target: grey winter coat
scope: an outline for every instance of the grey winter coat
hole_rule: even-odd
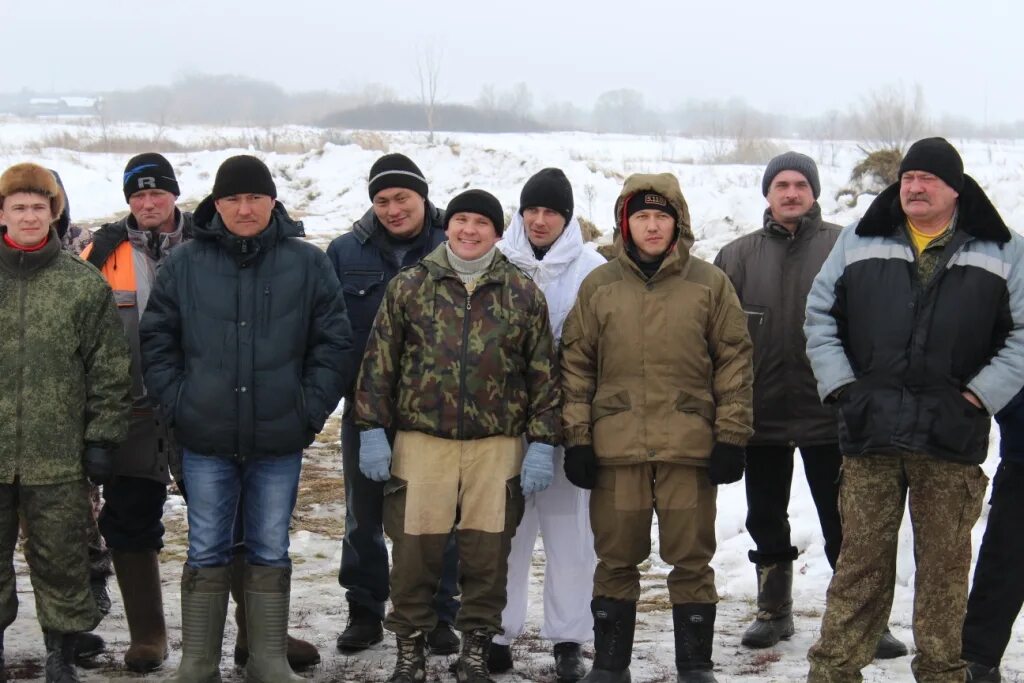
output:
[[[793,234],[772,220],[770,210],[765,210],[762,229],[737,239],[724,247],[713,262],[731,278],[747,317],[748,327],[754,346],[754,434],[749,445],[786,445],[799,447],[834,443],[838,441],[836,412],[833,406],[823,406],[818,397],[815,380],[806,352],[806,342],[803,330],[806,300],[813,281],[838,238],[842,227],[822,221],[820,207],[816,202]]]

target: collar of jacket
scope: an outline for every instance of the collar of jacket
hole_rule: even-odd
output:
[[[578,259],[585,246],[580,225],[575,215],[567,223],[562,233],[550,246],[543,259],[538,259],[528,238],[522,216],[518,211],[513,215],[510,225],[504,231],[502,240],[498,242],[498,249],[515,265],[535,279],[540,270],[551,277],[565,271]]]
[[[353,224],[352,230],[360,244],[364,244],[372,238],[376,232],[384,230],[371,206],[362,217]],[[426,200],[425,205],[424,228],[419,235],[426,234],[433,230],[442,229],[443,223],[443,212],[436,208],[430,201]]]
[[[799,221],[796,231],[792,233],[774,219],[770,208],[765,209],[763,217],[763,230],[768,237],[802,239],[822,227],[823,223],[820,205],[815,201],[810,209]]]
[[[61,243],[55,228],[51,225],[47,243],[39,251],[27,252],[11,248],[0,238],[0,267],[15,277],[26,278],[52,264],[58,257],[61,251]]]
[[[185,238],[184,229],[184,216],[175,208],[176,228],[171,233],[137,228],[137,222],[131,214],[125,218],[126,236],[135,248],[149,256],[154,261],[158,261],[171,250],[183,242]]]
[[[961,230],[975,238],[1003,243],[1010,242],[1011,232],[985,193],[973,178],[965,174],[963,188],[959,195],[957,207],[957,231]],[[875,198],[854,231],[860,236],[873,236],[890,237],[901,232],[906,221],[906,216],[901,206],[899,194],[900,184],[896,181]]]
[[[461,282],[458,275],[449,263],[445,248],[445,243],[441,243],[429,254],[422,259],[420,263],[425,267],[432,279],[439,280],[450,278]],[[509,261],[501,251],[496,249],[491,263],[477,281],[477,288],[484,284],[495,283],[501,284],[506,280],[504,271]]]
[[[269,224],[264,231],[251,238],[240,238],[227,230],[215,208],[213,198],[211,194],[199,203],[193,215],[193,235],[196,240],[217,242],[240,263],[250,261],[260,252],[273,248],[278,242],[290,237],[304,238],[305,234],[302,222],[293,220],[282,203],[276,200]]]
[[[623,270],[630,273],[645,284],[653,283],[670,276],[678,274],[685,274],[689,264],[690,255],[688,249],[680,249],[680,242],[677,240],[663,260],[661,266],[650,279],[646,278],[640,268],[633,260],[624,245],[618,250],[616,258]]]

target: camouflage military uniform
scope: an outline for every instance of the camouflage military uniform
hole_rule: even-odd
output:
[[[369,339],[356,391],[356,416],[361,430],[381,427],[397,430],[391,477],[385,488],[384,527],[394,543],[394,564],[391,576],[393,609],[384,625],[405,639],[418,631],[430,632],[437,621],[431,603],[440,577],[442,552],[446,539],[456,520],[463,602],[454,626],[461,631],[500,632],[500,615],[504,606],[507,560],[511,539],[523,510],[518,475],[523,456],[521,435],[531,442],[560,444],[560,391],[557,361],[545,301],[539,289],[500,253],[469,291],[449,265],[443,244],[416,265],[402,271],[390,283]]]
[[[0,243],[0,329],[11,332],[0,337],[0,576],[0,630],[12,623],[17,611],[12,557],[15,548],[19,515],[24,519],[28,537],[25,548],[42,629],[62,633],[85,631],[95,627],[100,617],[88,586],[86,523],[89,514],[81,458],[85,443],[114,445],[124,438],[129,416],[129,353],[110,290],[98,272],[76,257],[61,252],[57,235],[52,229],[49,242],[38,252],[24,253]]]

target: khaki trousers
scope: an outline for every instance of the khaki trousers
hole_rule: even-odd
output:
[[[391,474],[384,491],[384,529],[393,542],[393,565],[391,575],[391,599],[393,607],[383,625],[401,637],[411,637],[418,632],[429,633],[438,621],[432,604],[441,577],[443,551],[451,530],[455,529],[459,555],[459,584],[463,600],[453,627],[462,632],[483,631],[493,635],[501,632],[501,613],[505,605],[507,562],[512,538],[524,510],[519,478],[523,457],[522,438],[500,436],[468,441],[443,439],[416,432],[399,432],[395,438]]]
[[[716,550],[715,526],[717,488],[711,485],[705,468],[661,462],[643,464],[599,467],[596,485],[591,494],[590,513],[598,562],[594,577],[594,596],[636,602],[640,594],[640,574],[638,566],[649,557],[651,550],[651,526],[654,512],[658,516],[660,556],[672,568],[668,577],[668,588],[672,604],[718,602],[713,570],[709,564]]]

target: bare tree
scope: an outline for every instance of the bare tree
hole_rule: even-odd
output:
[[[420,48],[417,63],[417,67],[420,89],[420,99],[427,119],[428,137],[428,142],[433,145],[436,120],[437,95],[443,52],[434,43]]]
[[[861,149],[867,154],[882,150],[893,150],[903,154],[910,143],[920,137],[927,124],[923,91],[919,83],[909,89],[901,84],[890,84],[871,91],[863,97],[855,115],[856,124],[861,143]]]

